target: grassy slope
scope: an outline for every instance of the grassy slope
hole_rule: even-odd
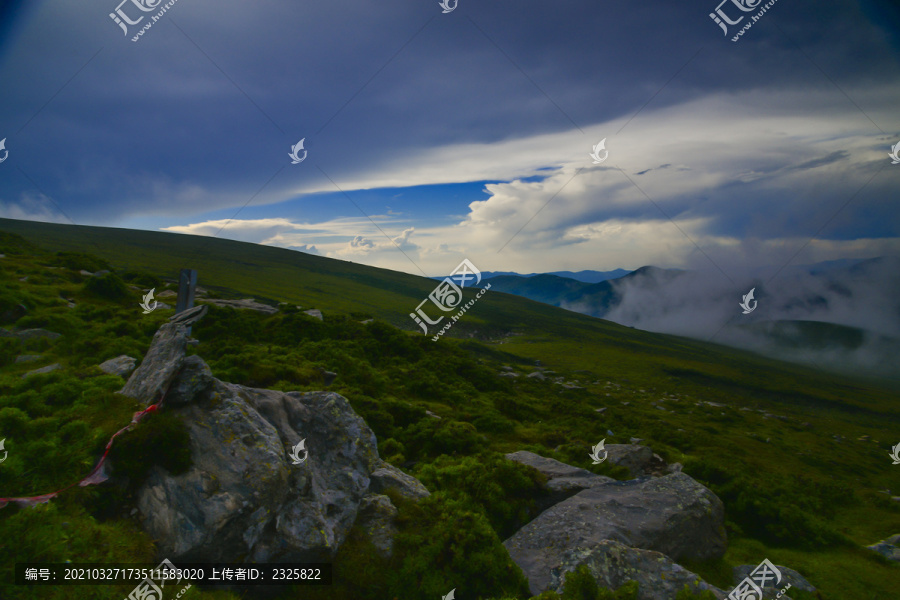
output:
[[[900,510],[877,491],[890,488],[897,477],[887,453],[899,431],[898,390],[883,382],[852,380],[685,338],[646,333],[501,293],[489,293],[451,330],[451,334],[483,338],[488,344],[464,344],[466,349],[488,365],[510,364],[525,375],[536,360],[587,389],[561,392],[558,386],[522,379],[511,384],[523,398],[544,398],[546,406],[533,405],[535,419],[520,418],[513,433],[488,435],[490,449],[508,451],[529,447],[558,448],[558,458],[589,467],[584,448],[605,436],[609,444],[637,436],[671,461],[681,461],[699,478],[721,487],[729,513],[747,512],[748,492],[764,504],[779,505],[770,491],[803,497],[827,483],[833,486],[817,497],[828,499],[835,489],[850,499],[834,498],[834,514],[823,508],[820,517],[855,544],[868,544],[900,531]],[[52,225],[0,220],[0,230],[15,232],[48,249],[85,251],[107,259],[114,267],[140,269],[173,279],[180,267],[198,268],[200,286],[228,295],[321,308],[325,314],[366,313],[413,332],[415,326],[407,314],[435,287],[432,280],[283,250],[222,240],[158,233]],[[820,551],[761,541],[757,531],[735,525],[728,554],[723,562],[692,567],[718,585],[728,587],[728,564],[757,563],[764,557],[799,570],[819,584],[823,598],[891,598],[898,580],[897,570],[850,546],[835,545]],[[422,395],[417,402],[445,416],[459,411],[452,403]],[[746,476],[755,485],[741,488],[732,480]],[[723,403],[725,408],[712,407],[699,401]],[[592,408],[606,406],[608,410],[599,416]],[[870,441],[855,440],[865,433]]]

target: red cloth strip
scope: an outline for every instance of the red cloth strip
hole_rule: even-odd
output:
[[[57,491],[37,496],[28,497],[0,498],[0,509],[4,508],[9,502],[14,502],[24,507],[32,507],[38,504],[45,503],[60,493],[77,485],[81,486],[94,485],[107,481],[108,477],[104,470],[104,465],[115,438],[124,432],[132,430],[146,415],[156,412],[162,406],[162,399],[158,403],[151,405],[144,410],[134,414],[130,424],[116,432],[110,439],[100,460],[88,476],[77,482],[69,485]]]

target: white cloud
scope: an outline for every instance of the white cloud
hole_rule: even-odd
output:
[[[42,222],[71,224],[70,220],[59,212],[50,200],[42,194],[23,193],[18,202],[6,202],[0,201],[0,218],[35,221]]]

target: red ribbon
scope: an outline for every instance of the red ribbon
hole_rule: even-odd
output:
[[[151,405],[141,412],[134,413],[131,423],[114,434],[110,439],[105,448],[104,454],[89,475],[78,482],[74,483],[54,492],[37,496],[9,498],[0,498],[0,509],[4,508],[9,502],[14,502],[24,507],[32,507],[38,504],[46,503],[60,493],[77,485],[83,487],[89,485],[95,485],[106,481],[108,477],[104,470],[104,465],[115,438],[124,432],[132,430],[146,415],[158,411],[162,404],[162,399],[158,403]]]

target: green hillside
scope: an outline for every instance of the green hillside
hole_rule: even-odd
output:
[[[502,460],[502,453],[526,449],[620,479],[623,473],[606,464],[593,466],[587,452],[596,442],[627,443],[632,436],[715,491],[725,504],[730,547],[723,560],[685,566],[724,589],[731,589],[731,566],[770,560],[801,572],[819,588],[820,600],[894,598],[900,569],[864,547],[900,531],[897,475],[887,453],[900,439],[900,388],[889,382],[847,378],[685,338],[644,332],[491,290],[438,343],[423,335],[409,315],[436,285],[430,279],[274,248],[225,240],[163,233],[0,220],[0,230],[23,237],[0,234],[0,327],[43,328],[63,334],[59,341],[0,339],[0,434],[11,456],[0,468],[0,496],[43,494],[87,475],[110,435],[131,419],[135,403],[114,393],[124,381],[98,371],[96,364],[124,353],[141,359],[155,330],[173,313],[165,309],[144,316],[138,306],[144,288],[170,289],[180,267],[198,269],[198,284],[219,298],[245,298],[321,309],[324,322],[287,307],[273,315],[216,307],[194,328],[195,348],[221,380],[271,389],[321,390],[325,369],[339,374],[330,389],[345,396],[376,432],[382,457],[421,479],[435,494],[426,506],[402,508],[406,528],[393,564],[366,562],[354,537],[335,562],[336,585],[331,590],[299,589],[290,598],[340,598],[439,597],[460,582],[478,582],[481,598],[521,597],[521,585],[496,547],[532,514],[527,497],[537,484]],[[129,490],[101,486],[69,490],[49,503],[32,509],[0,509],[0,538],[21,543],[0,549],[5,577],[16,560],[94,562],[151,560],[153,546],[130,516]],[[162,441],[178,435],[178,426],[161,419],[140,443],[160,449],[155,460],[174,469],[185,458],[170,454]],[[49,588],[47,598],[89,598],[96,587]],[[480,565],[453,558],[456,549],[476,546],[485,551]],[[139,481],[142,467],[129,463],[129,443],[124,436],[118,460]],[[62,364],[60,370],[23,379],[23,373],[50,363]],[[182,598],[233,598],[223,592],[192,590]],[[553,372],[545,380],[527,377],[538,363]],[[113,273],[99,278],[79,273],[106,267]],[[19,355],[40,355],[40,362],[16,363]],[[452,525],[461,519],[470,524],[463,534]],[[520,377],[498,377],[505,366]],[[791,591],[794,600],[816,597]],[[18,599],[14,588],[0,595]]]

